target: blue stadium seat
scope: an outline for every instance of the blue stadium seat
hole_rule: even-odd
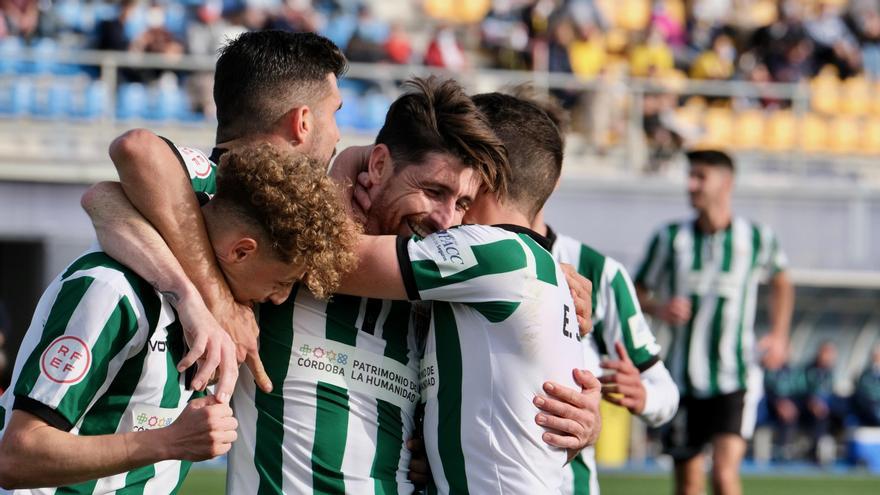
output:
[[[15,59],[16,59],[23,49],[23,43],[21,39],[17,37],[10,36],[2,39],[0,39],[0,74],[12,74],[16,72],[18,63]]]
[[[116,111],[117,118],[123,120],[138,118],[142,118],[146,112],[147,106],[147,92],[144,86],[139,83],[125,83],[120,86],[117,94]]]
[[[342,129],[352,129],[356,127],[361,117],[361,103],[360,98],[356,92],[341,86],[340,90],[343,103],[342,107],[336,114],[336,119],[338,127]]]
[[[13,84],[10,111],[11,114],[17,116],[24,116],[29,112],[29,108],[35,91],[34,82],[31,78],[22,77],[15,80]]]
[[[53,81],[49,84],[38,86],[32,95],[30,112],[32,116],[39,118],[47,118],[49,119],[58,118],[66,115],[71,105],[71,91],[70,87],[71,81],[62,79]]]
[[[86,89],[85,98],[85,103],[80,116],[87,119],[97,119],[104,115],[107,104],[107,89],[105,85],[102,81],[92,81]]]
[[[165,4],[165,28],[178,38],[181,40],[185,40],[188,20],[185,7],[178,2]]]
[[[42,38],[34,46],[35,53],[38,59],[35,63],[35,72],[39,74],[47,74],[55,72],[59,70],[59,64],[57,60],[58,46],[56,40],[49,38]]]
[[[386,115],[392,101],[386,95],[377,92],[373,92],[368,94],[363,98],[362,117],[359,122],[359,129],[370,131],[376,131],[380,129],[384,123]]]
[[[329,39],[338,46],[344,49],[353,35],[357,27],[357,20],[355,16],[346,14],[331,16],[324,27],[319,33]]]

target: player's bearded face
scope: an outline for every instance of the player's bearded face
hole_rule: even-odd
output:
[[[313,113],[314,130],[313,139],[308,154],[324,163],[329,163],[336,152],[336,146],[340,138],[340,133],[335,118],[335,114],[342,104],[341,96],[338,89],[335,75],[331,74],[328,77],[330,88],[329,93],[316,104]]]
[[[479,186],[479,180],[472,169],[464,166],[457,158],[445,154],[429,153],[421,164],[399,167],[380,184],[375,185],[370,192],[373,202],[367,217],[366,230],[369,234],[398,235],[410,236],[414,234],[422,236],[460,224],[463,216],[475,196]]]

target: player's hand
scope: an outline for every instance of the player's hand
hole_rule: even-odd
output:
[[[229,297],[212,308],[212,312],[218,321],[224,322],[224,327],[235,345],[236,363],[246,363],[254,378],[256,385],[263,391],[267,393],[272,391],[272,383],[265,370],[259,355],[259,329],[252,308],[248,305],[238,303]]]
[[[605,360],[599,365],[604,369],[614,371],[614,373],[603,375],[598,379],[602,384],[602,396],[607,401],[626,408],[633,414],[638,415],[644,411],[646,399],[646,390],[641,381],[640,373],[630,359],[623,344],[619,340],[615,344],[615,348],[620,360]]]
[[[213,395],[191,400],[180,415],[171,425],[156,431],[161,432],[163,444],[168,446],[170,458],[196,462],[212,458],[227,453],[230,449],[232,444],[237,438],[236,431],[238,424],[229,405],[218,401]]]
[[[575,369],[573,373],[576,382],[583,388],[579,391],[551,381],[545,382],[543,387],[547,395],[534,397],[533,404],[543,412],[536,414],[535,422],[547,430],[541,437],[547,444],[573,451],[579,451],[585,447],[594,444],[601,428],[601,419],[599,413],[599,407],[601,384],[590,372]]]
[[[348,209],[349,213],[354,220],[363,223],[369,208],[364,211],[357,200],[359,194],[357,187],[359,174],[366,172],[373,146],[369,145],[366,146],[355,146],[347,148],[338,154],[332,165],[328,175],[340,186],[343,203]]]
[[[408,479],[418,486],[425,486],[431,479],[431,473],[423,440],[419,438],[413,438],[407,441],[406,445],[412,454],[409,466],[409,470]]]
[[[778,334],[771,332],[762,337],[757,344],[758,350],[763,353],[762,359],[762,363],[765,368],[772,370],[781,368],[785,363],[787,358],[786,353],[788,343],[787,338]]]
[[[566,277],[574,303],[581,337],[587,335],[592,329],[592,284],[590,280],[580,275],[572,265],[564,263],[560,263],[561,268]]]
[[[189,350],[177,365],[177,369],[181,372],[198,362],[198,368],[192,382],[192,387],[196,390],[204,390],[214,376],[216,380],[215,394],[220,402],[228,402],[234,389],[238,374],[238,368],[233,341],[218,323],[195,290],[177,300],[175,305]]]
[[[368,191],[373,185],[368,172],[362,172],[357,176],[357,181],[354,185],[353,192],[354,206],[366,215],[370,211],[372,204]]]
[[[673,298],[661,308],[658,315],[660,319],[672,325],[681,325],[686,323],[691,319],[692,309],[690,301],[686,298],[678,296]]]

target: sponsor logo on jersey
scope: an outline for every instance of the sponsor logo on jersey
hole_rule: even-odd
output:
[[[55,339],[44,351],[41,358],[41,371],[44,376],[55,383],[66,384],[76,384],[84,378],[90,367],[92,359],[90,350],[84,341],[74,336],[62,336]]]
[[[211,174],[212,168],[212,164],[208,158],[201,151],[187,147],[180,147],[178,148],[190,171],[198,178],[206,178]]]
[[[180,414],[185,405],[178,408],[164,408],[145,403],[136,403],[131,406],[128,422],[130,420],[131,428],[124,428],[129,431],[141,431],[152,430],[166,427],[172,424]],[[122,426],[127,426],[126,421]]]
[[[441,277],[447,277],[477,265],[477,262],[470,246],[466,245],[459,245],[458,241],[454,235],[447,230],[437,232],[425,239],[432,241],[438,254],[438,266]]]
[[[312,379],[346,388],[351,391],[364,393],[392,403],[406,410],[411,410],[419,400],[419,388],[417,371],[382,355],[334,341],[313,336],[295,335],[291,375],[303,379]]]
[[[148,344],[151,350],[155,352],[166,352],[167,348],[167,341],[161,341],[157,340],[153,341],[152,340],[148,342]]]

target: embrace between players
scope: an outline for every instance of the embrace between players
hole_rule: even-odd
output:
[[[571,250],[587,248],[555,234],[543,223],[542,208],[560,178],[563,144],[557,123],[536,101],[495,92],[468,97],[454,80],[413,79],[391,107],[373,146],[344,150],[325,173],[339,136],[333,115],[342,104],[337,85],[346,63],[338,49],[320,36],[269,31],[244,34],[225,47],[217,64],[214,93],[218,111],[217,145],[209,156],[142,130],[126,132],[109,147],[121,182],[96,184],[82,199],[101,243],[73,262],[44,293],[16,360],[12,385],[0,401],[0,485],[17,493],[176,493],[192,462],[229,452],[227,490],[231,493],[412,493],[425,485],[435,493],[568,493],[596,483],[590,452],[571,462],[599,433],[598,403],[602,394],[656,425],[675,414],[678,396],[636,302],[628,275],[614,261],[595,253],[592,269],[561,265]],[[601,365],[617,372],[598,380],[583,368],[599,373],[595,338],[614,360]],[[580,340],[591,324],[590,307],[603,319],[601,334]],[[201,392],[216,373],[214,395]],[[607,285],[609,293],[596,298],[597,283]]]

